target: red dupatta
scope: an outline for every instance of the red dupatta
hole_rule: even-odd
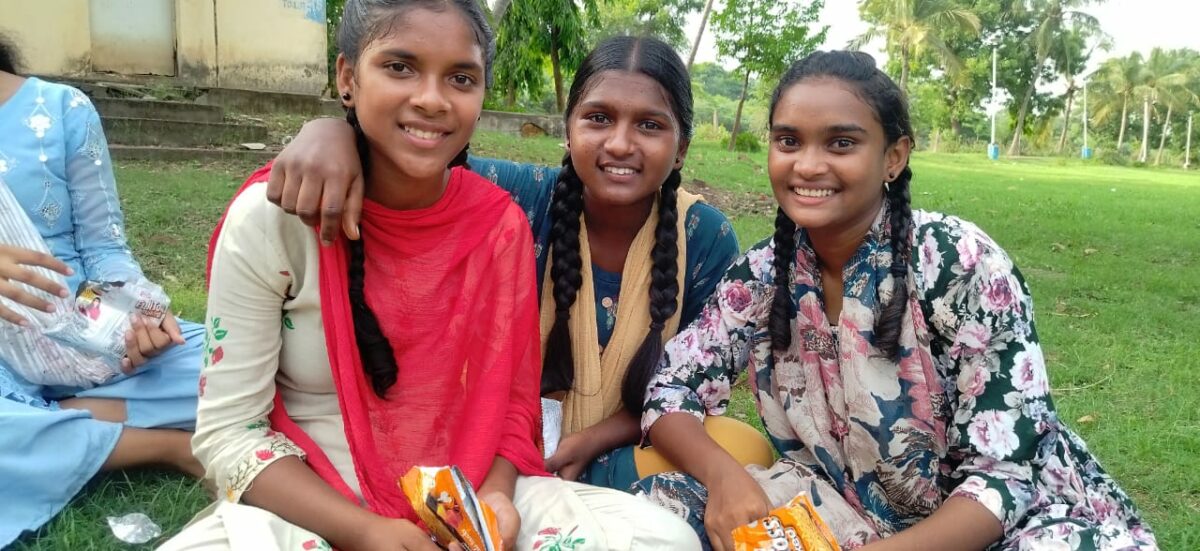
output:
[[[320,250],[320,299],[328,353],[348,443],[363,499],[372,512],[390,517],[416,518],[396,482],[413,465],[458,465],[475,486],[482,484],[496,456],[505,457],[525,475],[545,475],[536,441],[540,438],[540,353],[532,236],[527,221],[506,193],[473,172],[455,168],[442,198],[429,208],[397,212],[366,200],[362,222],[365,297],[396,354],[398,378],[383,400],[375,395],[360,363],[347,290],[348,249],[343,238]],[[270,419],[273,429],[284,434],[305,451],[310,468],[353,502],[358,499],[318,446],[288,416],[278,393]],[[269,177],[270,163],[253,174],[238,192]],[[222,218],[210,240],[209,266],[223,223]]]

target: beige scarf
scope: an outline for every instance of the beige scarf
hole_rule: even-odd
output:
[[[659,219],[657,199],[650,215],[631,243],[623,270],[615,326],[608,345],[602,355],[599,348],[595,296],[589,243],[585,223],[581,220],[579,233],[582,283],[570,312],[569,322],[575,375],[573,388],[569,390],[563,404],[562,436],[577,432],[609,417],[621,408],[621,387],[629,362],[645,337],[651,323],[649,290],[651,286],[652,252],[655,241],[654,232]],[[691,206],[704,198],[679,188],[677,199],[678,293],[677,302],[682,303],[686,270],[686,215]],[[544,354],[549,333],[555,321],[555,309],[552,280],[549,267],[553,265],[552,250],[544,278],[541,309],[542,350]],[[666,323],[662,335],[664,343],[677,332],[682,309],[681,305]]]

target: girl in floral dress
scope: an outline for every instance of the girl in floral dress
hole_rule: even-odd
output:
[[[697,321],[671,341],[646,398],[642,424],[647,440],[684,471],[644,479],[637,487],[654,500],[684,514],[715,550],[731,550],[731,529],[762,516],[802,492],[808,492],[843,547],[870,549],[1157,549],[1155,539],[1129,499],[1054,411],[1028,289],[1008,255],[977,226],[953,216],[910,209],[910,158],[913,136],[903,92],[864,53],[818,52],[792,65],[773,95],[770,108],[769,176],[779,206],[774,236],[753,247],[731,267]],[[699,419],[725,412],[732,382],[745,370],[761,417],[780,458],[771,468],[742,468],[704,434]]]

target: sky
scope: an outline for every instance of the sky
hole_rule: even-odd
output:
[[[1196,14],[1200,12],[1194,0],[1109,0],[1101,4],[1083,9],[1099,19],[1103,30],[1112,37],[1114,47],[1110,52],[1097,51],[1089,65],[1092,69],[1106,58],[1123,56],[1137,50],[1147,55],[1153,47],[1200,49],[1200,33],[1195,31]],[[819,22],[830,26],[823,49],[842,49],[854,37],[862,33],[867,28],[858,15],[858,2],[854,0],[826,0]],[[708,29],[705,33],[696,61],[717,61],[714,42]],[[689,17],[687,33],[693,40],[700,21],[700,13]],[[884,56],[881,43],[865,49],[882,63]],[[731,0],[717,0],[713,10],[719,9],[722,2]]]

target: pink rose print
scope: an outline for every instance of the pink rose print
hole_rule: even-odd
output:
[[[722,289],[722,293],[725,304],[734,312],[741,312],[749,306],[752,300],[749,290],[739,281],[726,286]]]
[[[275,453],[268,449],[262,449],[255,452],[255,456],[261,461],[267,461],[275,457]]]
[[[206,388],[207,379],[206,375],[202,375],[199,377],[198,392],[198,397],[204,397]]]
[[[223,358],[224,354],[223,347],[218,347],[212,352],[211,361],[211,365],[215,365],[220,362]]]
[[[984,455],[988,457],[1001,460],[1007,457],[1018,448],[1020,442],[1015,430],[1015,420],[1007,412],[995,410],[981,411],[975,415],[968,428],[970,443],[974,446]]]
[[[984,305],[990,312],[997,313],[1008,311],[1015,301],[1015,297],[1008,278],[1003,274],[994,274],[985,286],[983,299]]]
[[[312,550],[317,548],[317,544],[316,540],[309,540],[302,543],[303,550]]]

